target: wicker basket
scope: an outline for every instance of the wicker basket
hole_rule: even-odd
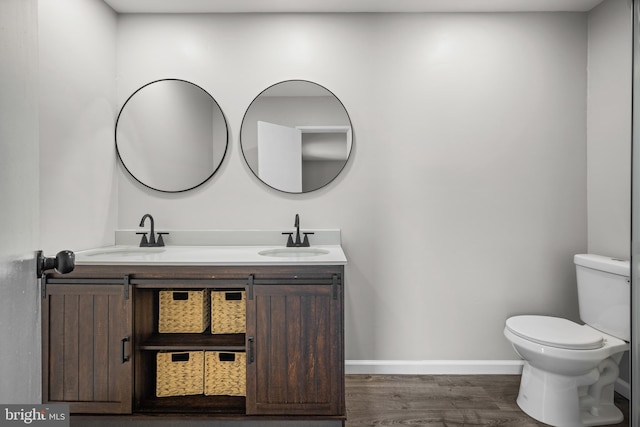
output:
[[[193,351],[191,352],[158,352],[157,357],[156,397],[181,396],[203,394],[204,362],[204,351]]]
[[[205,352],[205,366],[204,389],[204,395],[211,395],[246,396],[246,354],[241,352]]]
[[[163,333],[201,333],[205,331],[209,325],[209,300],[207,296],[207,290],[192,290],[186,291],[164,290],[159,292],[159,317],[158,332]]]
[[[219,334],[242,333],[246,332],[246,291],[211,291],[211,330],[212,334]]]

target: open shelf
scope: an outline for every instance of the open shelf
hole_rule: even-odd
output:
[[[246,397],[242,396],[214,395],[207,395],[201,394],[195,395],[156,397],[156,388],[157,366],[156,359],[157,351],[138,351],[139,371],[136,376],[136,389],[134,407],[134,412],[151,413],[192,413],[225,414],[232,415],[246,413]],[[184,344],[179,348],[184,351]]]
[[[197,413],[220,414],[245,414],[246,398],[242,396],[218,396],[190,395],[186,396],[158,397],[150,396],[142,399],[136,406],[136,411],[146,413]]]
[[[245,334],[212,334],[208,330],[203,333],[154,333],[137,347],[140,350],[173,351],[192,351],[196,350],[211,351],[245,351]]]

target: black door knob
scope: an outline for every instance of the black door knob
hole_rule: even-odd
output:
[[[41,278],[43,273],[48,270],[54,269],[61,274],[65,274],[74,270],[75,266],[75,253],[69,250],[64,250],[57,253],[55,258],[51,257],[45,257],[42,251],[38,251],[36,255],[37,269],[37,277]]]

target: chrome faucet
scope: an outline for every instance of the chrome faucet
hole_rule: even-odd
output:
[[[314,234],[314,232],[303,232],[304,238],[301,242],[299,222],[300,224],[299,216],[297,213],[295,217],[294,227],[296,228],[295,237],[295,242],[293,236],[294,232],[283,232],[282,235],[288,235],[287,244],[286,242],[286,247],[309,247],[310,245],[308,237],[309,234]]]
[[[149,217],[150,223],[150,229],[149,234],[151,235],[147,239],[147,232],[137,232],[137,234],[143,235],[140,243],[140,247],[160,247],[165,246],[162,235],[169,234],[168,232],[157,233],[158,236],[156,241],[156,234],[154,228],[154,221],[153,217],[149,214],[145,214],[142,218],[139,225],[140,227],[144,227],[145,220]]]

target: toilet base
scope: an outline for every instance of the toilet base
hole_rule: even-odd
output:
[[[621,412],[613,403],[613,384],[607,385],[603,387],[600,401],[596,404],[581,409],[581,404],[587,394],[588,386],[592,385],[598,381],[600,374],[596,369],[584,375],[576,377],[570,377],[543,371],[532,366],[525,360],[517,403],[522,410],[534,419],[553,426],[562,427],[576,427],[606,425],[619,423],[624,419]]]
[[[582,420],[584,426],[597,426],[606,425],[617,424],[623,421],[624,417],[621,411],[613,404],[603,404],[598,407],[600,415],[596,417],[585,411],[581,411]]]

